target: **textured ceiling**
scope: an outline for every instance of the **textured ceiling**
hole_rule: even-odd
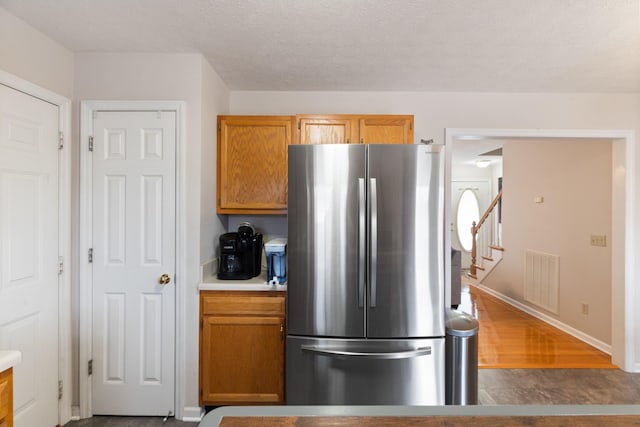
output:
[[[640,92],[640,0],[225,0],[0,0],[0,6],[75,52],[201,52],[232,90],[346,90],[558,92]]]

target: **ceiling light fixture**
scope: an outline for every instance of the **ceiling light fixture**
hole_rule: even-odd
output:
[[[475,163],[478,168],[484,168],[488,167],[491,163],[491,160],[483,159],[481,160],[477,160]]]

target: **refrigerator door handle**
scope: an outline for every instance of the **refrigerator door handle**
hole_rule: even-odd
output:
[[[367,232],[365,227],[366,223],[367,206],[365,197],[364,178],[358,178],[358,307],[364,307],[364,298],[366,274],[367,263],[366,252],[366,240]]]
[[[365,178],[359,178],[358,181],[358,257],[358,307],[364,307],[365,293],[366,267],[366,210],[365,187]]]
[[[309,345],[301,345],[300,348],[303,352],[312,353],[318,355],[336,358],[359,358],[380,360],[399,359],[405,359],[429,355],[431,354],[431,347],[425,347],[412,350],[392,352],[358,352],[339,350],[330,349]]]
[[[376,307],[376,303],[377,285],[376,281],[377,271],[377,243],[378,239],[377,202],[377,184],[375,178],[371,178],[370,181],[370,274],[369,278],[370,288],[370,307]]]

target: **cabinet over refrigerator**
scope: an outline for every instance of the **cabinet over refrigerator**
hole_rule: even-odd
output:
[[[289,280],[287,314],[287,404],[322,404],[341,405],[364,404],[414,405],[444,405],[444,276],[443,171],[440,147],[420,145],[327,145],[293,145],[289,146],[288,232]]]

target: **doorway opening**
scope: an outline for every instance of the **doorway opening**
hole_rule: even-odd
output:
[[[634,139],[633,131],[616,130],[606,131],[494,129],[446,129],[447,160],[446,195],[451,198],[451,170],[452,152],[457,144],[489,139],[527,139],[532,140],[550,138],[561,140],[565,139],[586,140],[600,139],[612,141],[612,187],[611,191],[612,209],[611,246],[612,255],[611,276],[611,294],[612,302],[611,319],[612,331],[610,349],[613,363],[630,372],[639,370],[634,361],[634,343],[637,339],[633,323],[635,304],[633,297],[633,272],[630,268],[633,264],[631,251],[625,248],[632,248],[635,236],[625,230],[633,230],[633,223],[631,191],[635,174],[633,160],[631,156]],[[446,250],[451,248],[451,236],[446,235]],[[448,211],[444,214],[450,222],[452,212]],[[625,341],[625,337],[632,337],[632,341]],[[450,209],[450,203],[445,203],[446,209]],[[548,320],[554,320],[548,315]]]

